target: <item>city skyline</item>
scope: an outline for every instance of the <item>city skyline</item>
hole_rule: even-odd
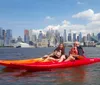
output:
[[[9,29],[13,30],[13,36],[15,37],[20,36],[24,37],[23,34],[24,36],[23,30],[26,29],[33,29],[37,31],[35,32],[42,30],[40,31],[46,30],[50,28],[59,30],[62,34],[64,29],[66,29],[68,32],[71,28],[74,32],[78,31],[79,32],[86,33],[90,32],[91,34],[92,32],[96,33],[100,31],[99,25],[100,27],[100,12],[99,8],[100,1],[98,0],[63,0],[64,1],[58,0],[38,0],[8,0],[10,1],[5,0],[1,0],[0,7],[0,27],[4,28],[5,29]]]
[[[64,31],[62,36],[61,33],[57,30],[49,29],[45,32],[39,31],[39,33],[38,34],[34,33],[32,29],[28,30],[29,29],[26,29],[22,32],[24,32],[24,38],[23,38],[20,36],[19,36],[16,38],[14,38],[12,34],[14,32],[10,29],[5,29],[7,30],[0,28],[0,46],[15,46],[15,44],[20,43],[26,43],[27,45],[36,46],[48,47],[51,46],[55,47],[56,46],[60,43],[66,43],[64,44],[72,43],[76,41],[80,41],[79,42],[84,44],[85,45],[90,45],[94,46],[95,44],[100,42],[100,33],[99,31],[97,35],[94,35],[94,33],[90,34],[92,33],[89,33],[85,35],[84,36],[82,32],[77,33],[73,33],[71,29],[68,34],[65,28],[63,31]]]

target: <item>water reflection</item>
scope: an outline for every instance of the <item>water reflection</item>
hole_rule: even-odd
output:
[[[86,70],[85,69],[87,68],[83,67],[77,67],[73,68],[61,69],[54,69],[50,71],[45,71],[41,72],[43,71],[39,72],[29,72],[25,70],[20,70],[16,69],[6,68],[2,69],[2,73],[11,73],[10,76],[17,77],[28,77],[26,76],[31,77],[40,77],[47,80],[47,79],[52,78],[53,80],[53,81],[61,83],[63,83],[67,81],[78,82],[84,82],[85,80],[86,74]]]
[[[55,81],[60,83],[73,82],[81,82],[81,83],[85,81],[86,77],[86,70],[85,69],[87,68],[83,67],[77,67],[73,68],[70,68],[59,70],[56,71],[57,75],[54,75],[57,77]]]

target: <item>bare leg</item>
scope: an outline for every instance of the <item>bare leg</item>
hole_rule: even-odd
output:
[[[75,60],[75,59],[71,54],[65,61]]]
[[[61,62],[65,60],[66,59],[65,55],[62,55],[58,62]]]

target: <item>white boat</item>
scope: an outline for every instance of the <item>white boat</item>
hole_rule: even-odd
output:
[[[34,46],[30,46],[29,44],[21,42],[16,42],[18,43],[14,44],[14,47],[17,48],[34,48]]]

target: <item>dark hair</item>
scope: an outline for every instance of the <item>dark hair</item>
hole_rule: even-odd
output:
[[[61,54],[63,54],[61,55],[65,54],[65,47],[63,43],[62,43],[58,45],[58,47],[53,51],[57,51],[61,50]],[[60,46],[62,44],[63,46],[62,50],[60,47]]]

